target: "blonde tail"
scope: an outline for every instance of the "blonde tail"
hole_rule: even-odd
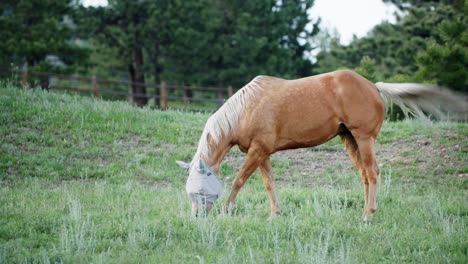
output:
[[[394,103],[400,107],[407,118],[411,115],[418,118],[428,119],[430,117],[434,117],[440,120],[447,119],[462,121],[466,121],[468,117],[468,104],[465,96],[456,94],[446,89],[434,86],[414,83],[387,83],[379,82],[375,84],[385,101],[387,107]]]

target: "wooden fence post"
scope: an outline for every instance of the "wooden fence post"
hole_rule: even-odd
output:
[[[99,94],[98,89],[97,81],[96,76],[93,75],[92,79],[92,83],[93,95],[94,97],[98,97]]]
[[[187,85],[183,84],[183,100],[186,104],[187,103],[189,102],[189,98],[188,94],[189,90]]]
[[[22,71],[22,83],[24,86],[28,86],[28,70],[26,69]]]
[[[228,89],[228,96],[229,98],[232,97],[233,93],[233,89],[232,86],[229,86]]]
[[[161,89],[160,84],[159,86],[155,80],[155,88],[154,93],[155,91],[154,98],[154,104],[155,108],[160,108],[161,106],[161,101],[160,103],[161,95]]]
[[[218,88],[217,95],[217,107],[218,109],[223,105],[224,101],[222,92],[222,88],[220,88],[222,87]]]
[[[164,112],[165,111],[167,110],[167,88],[165,82],[162,82],[160,87],[161,91],[161,97],[162,101],[161,108]]]

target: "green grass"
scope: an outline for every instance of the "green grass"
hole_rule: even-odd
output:
[[[378,211],[371,224],[362,222],[363,193],[359,175],[351,165],[339,140],[333,140],[318,148],[275,154],[272,159],[275,172],[276,188],[283,215],[268,222],[269,203],[260,178],[256,172],[239,194],[236,213],[230,217],[220,213],[225,196],[216,205],[213,213],[206,219],[190,218],[190,205],[184,190],[185,172],[176,166],[175,160],[191,160],[208,114],[171,111],[166,112],[135,108],[126,103],[109,102],[71,95],[27,90],[0,84],[0,263],[309,263],[466,263],[468,259],[467,223],[468,213],[468,124],[462,123],[385,122],[376,147],[381,171],[378,199]],[[221,177],[228,191],[230,182],[241,164],[243,155],[234,149],[221,167]]]

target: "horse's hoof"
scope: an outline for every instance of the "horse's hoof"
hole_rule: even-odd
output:
[[[233,215],[234,210],[235,206],[232,204],[226,204],[225,206],[224,204],[224,208],[223,210],[226,215]]]
[[[371,223],[374,216],[374,214],[372,213],[366,213],[365,215],[364,213],[363,222],[366,223]]]
[[[278,217],[282,215],[282,212],[280,210],[276,210],[278,211],[275,211],[271,213],[269,219],[268,217],[267,221],[271,221]]]

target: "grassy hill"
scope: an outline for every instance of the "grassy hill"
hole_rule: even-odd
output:
[[[194,151],[208,114],[138,109],[127,104],[61,94],[27,90],[0,84],[0,263],[49,263],[54,262],[77,263],[313,263],[465,263],[468,259],[467,223],[468,215],[468,125],[464,123],[424,123],[412,121],[385,123],[376,146],[381,173],[378,197],[378,211],[372,223],[362,223],[363,192],[360,178],[337,139],[319,147],[277,153],[272,157],[277,192],[283,215],[268,223],[269,205],[260,177],[254,174],[238,196],[236,213],[232,217],[219,213],[226,196],[218,201],[214,213],[206,219],[190,218],[190,205],[184,190],[186,173],[175,165],[175,160],[189,161]],[[237,150],[232,150],[221,167],[221,178],[227,190],[244,156]]]

